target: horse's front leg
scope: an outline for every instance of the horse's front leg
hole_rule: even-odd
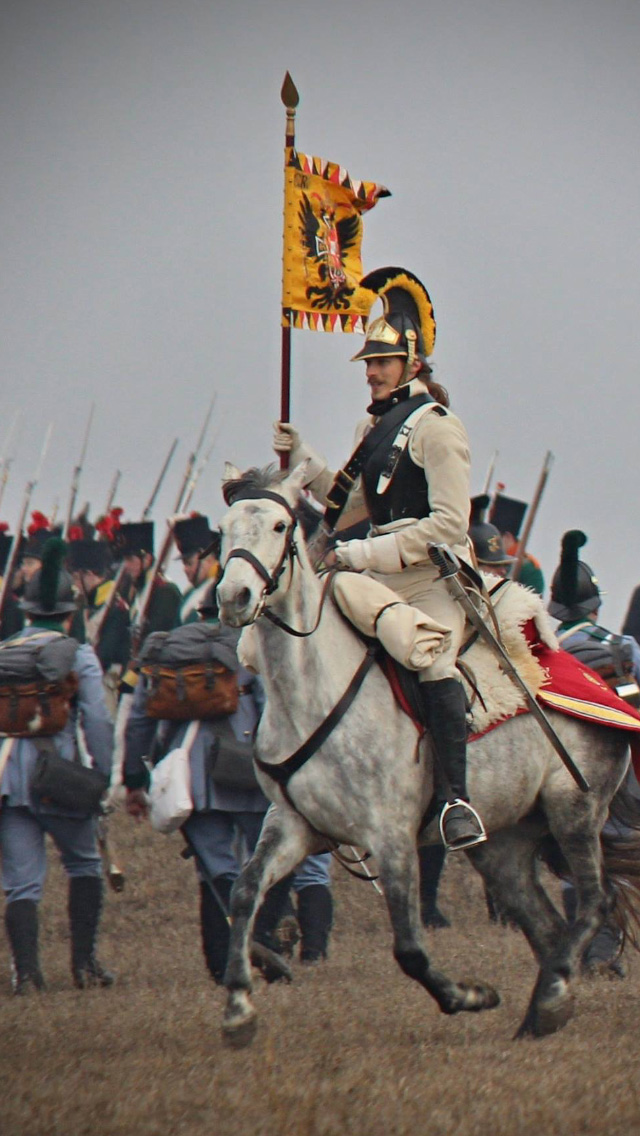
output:
[[[397,828],[388,843],[376,850],[380,879],[389,911],[394,937],[394,957],[406,975],[421,984],[437,1002],[441,1011],[447,1014],[454,1014],[462,1011],[475,1012],[496,1007],[499,1003],[499,995],[493,987],[483,983],[457,983],[431,966],[425,948],[425,937],[420,913],[419,890],[419,872],[417,850],[410,838],[405,842],[401,841]]]
[[[286,806],[270,806],[256,849],[234,885],[230,902],[231,930],[228,960],[224,983],[229,991],[223,1025],[223,1037],[229,1043],[238,1047],[250,1044],[256,1033],[257,1015],[250,996],[252,988],[250,956],[251,934],[255,917],[264,896],[271,887],[288,874],[309,854],[322,850],[322,842],[301,817]]]

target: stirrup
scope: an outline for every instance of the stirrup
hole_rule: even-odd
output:
[[[466,850],[487,841],[487,834],[482,821],[478,813],[469,802],[458,798],[447,803],[442,810],[439,820],[441,838],[447,852]],[[470,832],[453,842],[448,842],[445,833],[445,823],[448,813],[455,808],[461,808],[470,813],[476,828],[475,832]]]

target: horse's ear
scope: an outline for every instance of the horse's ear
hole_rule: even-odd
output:
[[[242,471],[232,463],[225,461],[222,482],[224,483],[231,480],[241,479],[242,475]]]
[[[295,467],[281,484],[281,489],[286,491],[287,496],[293,505],[297,504],[298,499],[301,491],[305,486],[309,478],[309,471],[310,459],[306,458]]]

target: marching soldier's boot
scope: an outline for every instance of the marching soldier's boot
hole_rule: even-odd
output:
[[[450,851],[467,849],[486,840],[487,836],[481,819],[475,809],[469,804],[466,789],[466,747],[467,727],[464,691],[460,683],[454,678],[446,678],[437,681],[420,683],[420,689],[430,731],[442,777],[446,784],[446,801],[440,817],[440,828],[444,846]]]
[[[253,931],[253,939],[277,953],[282,953],[282,944],[276,934],[277,927],[290,908],[290,891],[294,876],[290,874],[281,880],[268,891],[257,914]]]
[[[23,899],[14,901],[8,904],[5,910],[5,924],[11,951],[13,968],[12,981],[14,993],[18,995],[25,995],[31,986],[39,991],[44,990],[45,986],[39,963],[38,946],[38,910],[36,901]]]
[[[101,878],[90,876],[70,878],[69,883],[68,912],[71,935],[71,966],[74,983],[77,988],[82,989],[92,985],[110,987],[115,981],[115,976],[101,965],[96,956],[95,950],[103,897],[103,886]]]
[[[333,901],[331,891],[325,884],[309,884],[298,892],[298,919],[301,935],[300,958],[303,963],[315,963],[327,958],[329,937],[333,920]]]
[[[445,848],[441,844],[418,848],[418,855],[420,871],[420,889],[421,915],[424,926],[433,929],[440,929],[450,927],[450,922],[440,910],[438,906],[437,896],[439,883],[445,860]]]
[[[206,964],[212,978],[217,985],[222,985],[227,962],[230,935],[229,926],[225,912],[229,910],[229,902],[234,879],[218,875],[213,881],[216,894],[221,902],[215,897],[209,884],[204,881],[200,881],[200,918],[202,947]]]

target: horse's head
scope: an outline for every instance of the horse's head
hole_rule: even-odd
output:
[[[294,511],[305,479],[306,460],[285,477],[274,475],[272,468],[264,470],[251,469],[244,476],[234,467],[227,466],[223,490],[225,499],[230,506],[220,525],[222,535],[221,560],[224,570],[216,591],[221,621],[236,627],[245,626],[255,621],[261,612],[268,596],[286,591],[291,581],[291,570],[297,550],[296,541],[298,522]]]

